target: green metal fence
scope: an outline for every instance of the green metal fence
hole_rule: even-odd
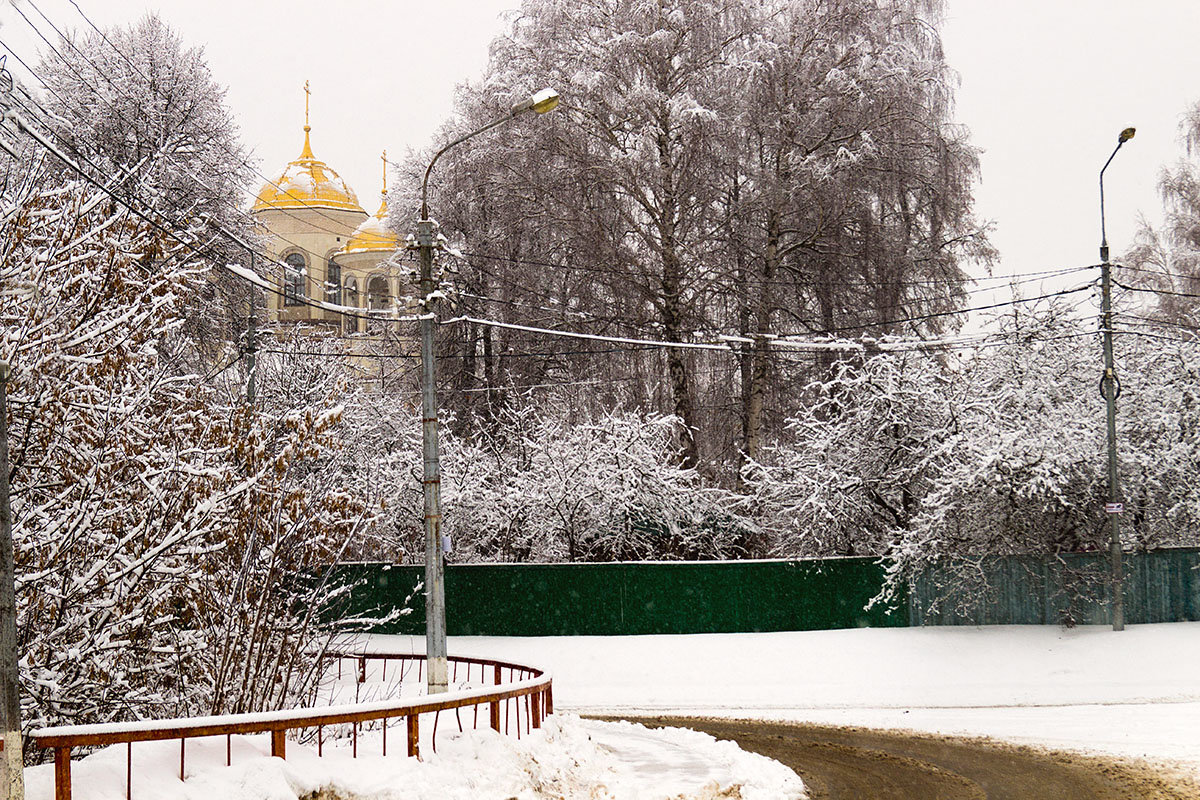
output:
[[[989,558],[979,565],[978,572],[987,588],[945,590],[951,578],[952,569],[930,570],[918,578],[909,595],[909,625],[1060,624],[1111,624],[1110,560],[1107,552],[1053,556],[1016,556]],[[1200,620],[1200,548],[1177,548],[1124,555],[1124,592],[1125,618],[1129,624]]]
[[[988,559],[981,567],[991,589],[949,592],[938,587],[947,575],[932,571],[921,577],[895,609],[867,605],[883,585],[885,567],[873,558],[767,561],[448,565],[446,572],[447,627],[449,635],[611,635],[800,630],[918,625],[1108,623],[1107,555],[1074,554],[1060,557],[1017,556]],[[1200,547],[1126,555],[1125,606],[1129,623],[1200,620]],[[355,587],[336,614],[345,619],[407,607],[411,611],[394,622],[376,628],[377,632],[421,634],[424,630],[424,604],[420,589],[423,567],[367,563],[337,565],[335,575]],[[926,610],[938,598],[945,600],[934,612]]]
[[[476,564],[447,566],[445,582],[448,635],[609,635],[801,630],[853,627],[894,627],[908,624],[905,607],[890,611],[880,606],[863,610],[882,584],[883,568],[873,559],[854,558],[799,561],[663,562],[584,564]],[[415,592],[423,577],[422,567],[373,564],[348,564],[337,567],[340,579],[357,584],[341,614],[357,616],[401,606],[407,599],[411,612],[393,624],[379,627],[379,632],[420,634],[424,629],[423,597]]]

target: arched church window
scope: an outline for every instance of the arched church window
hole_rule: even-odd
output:
[[[387,309],[390,305],[390,300],[388,286],[386,278],[379,276],[375,276],[369,279],[368,287],[369,303],[369,307],[374,310]]]
[[[359,306],[357,283],[353,275],[345,277],[344,284],[344,296],[343,294],[344,305],[356,308]],[[343,315],[343,328],[346,333],[357,333],[359,330],[359,320],[357,316]]]
[[[341,267],[331,258],[327,261],[326,284],[326,300],[331,303],[340,305],[342,301]]]
[[[305,289],[307,265],[305,258],[301,253],[291,253],[284,258],[285,265],[283,285],[284,295],[284,305],[289,306],[301,305],[306,295]]]

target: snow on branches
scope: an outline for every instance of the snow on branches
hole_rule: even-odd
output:
[[[809,405],[789,422],[788,437],[746,470],[746,481],[754,489],[759,524],[772,535],[779,556],[862,554],[887,556],[893,591],[934,566],[983,592],[982,572],[971,566],[992,555],[1097,552],[1108,543],[1104,407],[1098,388],[1100,370],[1098,334],[1058,305],[1001,318],[995,344],[958,358],[924,353],[883,354],[840,365],[831,380],[808,387]],[[1118,439],[1125,547],[1141,548],[1193,544],[1200,538],[1197,493],[1200,444],[1195,423],[1200,342],[1121,337],[1118,371],[1122,378]]]
[[[207,285],[208,270],[173,239],[79,182],[57,183],[41,174],[6,199],[13,209],[0,229],[0,287],[0,310],[6,329],[2,355],[11,363],[10,429],[20,648],[27,725],[110,720],[231,708],[244,711],[284,703],[314,679],[308,646],[323,629],[316,612],[339,590],[320,581],[320,569],[330,564],[366,513],[366,501],[319,469],[334,449],[345,382],[282,358],[255,408],[183,368],[178,354],[184,310]]]

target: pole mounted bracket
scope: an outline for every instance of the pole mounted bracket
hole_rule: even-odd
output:
[[[432,220],[421,220],[417,222],[417,243],[418,247],[433,247],[435,244],[435,235],[436,223]]]
[[[1108,400],[1108,386],[1110,379],[1114,388],[1113,395],[1113,400],[1119,399],[1121,395],[1121,383],[1115,372],[1110,369],[1102,373],[1099,384],[1099,392],[1102,399]]]

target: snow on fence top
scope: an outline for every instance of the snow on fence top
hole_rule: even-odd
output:
[[[500,703],[524,697],[528,700],[528,728],[538,728],[544,716],[553,712],[551,674],[540,669],[491,659],[449,657],[451,663],[492,667],[494,683],[489,686],[411,698],[239,714],[41,728],[33,731],[30,736],[40,748],[55,750],[55,800],[70,800],[70,750],[79,747],[223,735],[227,736],[271,732],[272,755],[286,758],[285,737],[288,731],[322,726],[405,718],[408,726],[408,755],[418,756],[418,726],[420,714],[483,705],[490,706],[489,721],[493,729],[500,731]],[[369,653],[330,653],[329,658],[356,660],[365,668],[366,661],[386,661],[424,660],[425,656],[408,653],[373,652]],[[503,670],[508,670],[509,683],[500,683]],[[130,772],[127,789],[131,789],[133,778]],[[513,682],[517,675],[530,677]],[[181,778],[183,774],[183,756],[181,751]],[[481,670],[481,676],[486,681],[486,670]],[[517,731],[519,737],[520,723],[518,714]]]

